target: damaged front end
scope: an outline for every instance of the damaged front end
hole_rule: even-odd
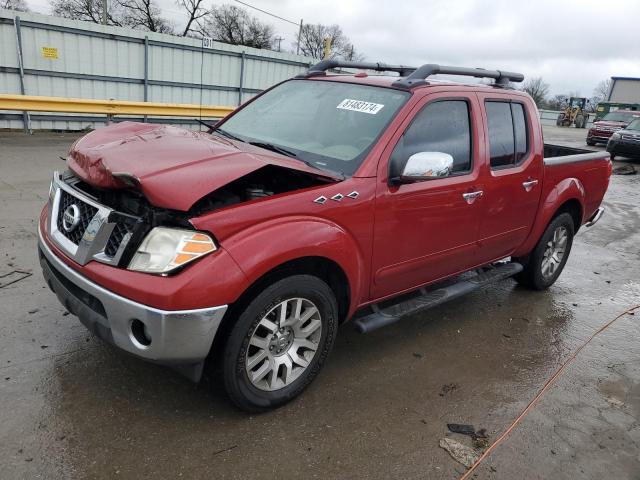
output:
[[[92,260],[119,267],[131,268],[131,262],[142,247],[153,237],[152,232],[155,228],[180,230],[166,233],[168,237],[196,231],[190,219],[222,208],[336,182],[338,178],[298,161],[242,142],[236,143],[224,138],[166,126],[161,127],[126,122],[93,132],[78,140],[71,148],[67,158],[68,171],[54,174],[50,196],[47,225],[48,235],[68,256],[82,266]],[[184,240],[174,240],[177,253],[183,253]],[[166,268],[161,271],[145,270],[153,273],[167,273]],[[207,234],[212,243],[216,240]]]
[[[149,231],[156,226],[162,225],[191,228],[186,213],[152,206],[141,193],[133,189],[112,190],[93,187],[80,179],[71,172],[67,171],[63,173],[54,172],[50,191],[47,224],[48,236],[71,258],[82,266],[92,260],[115,266],[127,266],[134,254],[139,244]]]

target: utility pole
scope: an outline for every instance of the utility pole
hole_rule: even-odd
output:
[[[107,1],[109,0],[102,0],[102,10],[103,8],[102,23],[103,25],[107,25],[107,7],[108,9]]]
[[[281,42],[284,38],[279,36],[277,37],[274,38],[274,39],[277,43],[277,51],[280,52],[281,52]]]
[[[300,44],[302,33],[303,23],[303,19],[300,20],[300,21],[298,37],[297,45],[297,49],[296,54],[299,55],[300,53]]]

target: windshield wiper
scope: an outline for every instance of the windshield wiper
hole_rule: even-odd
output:
[[[255,141],[249,142],[249,144],[272,151],[290,157],[298,157],[295,153],[282,147],[270,143]]]
[[[247,142],[252,145],[282,154],[286,156],[294,158],[299,161],[316,170],[323,172],[326,170],[319,167],[311,162],[298,157],[295,153],[282,147],[270,143],[257,141]],[[336,172],[326,169],[332,173],[343,179],[346,178],[344,174],[340,172]]]
[[[216,129],[215,125],[210,124],[198,118],[195,118],[194,120],[204,126],[208,128],[207,134],[208,133],[210,133]]]
[[[246,141],[220,128],[217,127],[213,129],[211,133],[217,133],[230,139],[242,142],[246,142]]]

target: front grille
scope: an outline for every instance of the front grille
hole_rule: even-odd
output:
[[[114,257],[116,254],[123,240],[127,234],[133,233],[133,226],[128,223],[124,221],[120,221],[116,223],[116,224],[107,242],[104,252],[108,257]]]
[[[84,234],[89,224],[98,211],[98,209],[93,206],[86,203],[70,194],[64,190],[60,190],[61,194],[60,199],[57,218],[57,227],[60,232],[73,243],[77,245]],[[71,205],[75,205],[78,207],[80,214],[80,220],[77,226],[73,230],[68,231],[64,228],[63,221],[64,213]]]

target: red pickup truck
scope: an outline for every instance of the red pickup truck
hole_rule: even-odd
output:
[[[555,282],[566,263],[577,229],[597,222],[612,169],[609,155],[544,144],[536,106],[527,94],[509,88],[509,83],[524,79],[519,73],[427,65],[417,68],[367,63],[323,61],[297,77],[281,83],[253,98],[204,134],[174,127],[125,122],[97,130],[77,140],[68,153],[66,171],[53,174],[48,203],[39,220],[39,254],[44,277],[63,305],[97,336],[138,357],[171,366],[198,382],[205,364],[218,368],[230,398],[246,411],[261,411],[281,405],[299,394],[316,376],[330,352],[340,325],[351,318],[361,332],[369,331],[509,276],[531,289],[545,289]],[[494,78],[492,86],[433,80],[434,73]],[[329,73],[340,66],[366,70],[355,74]],[[398,72],[396,77],[364,71]]]

